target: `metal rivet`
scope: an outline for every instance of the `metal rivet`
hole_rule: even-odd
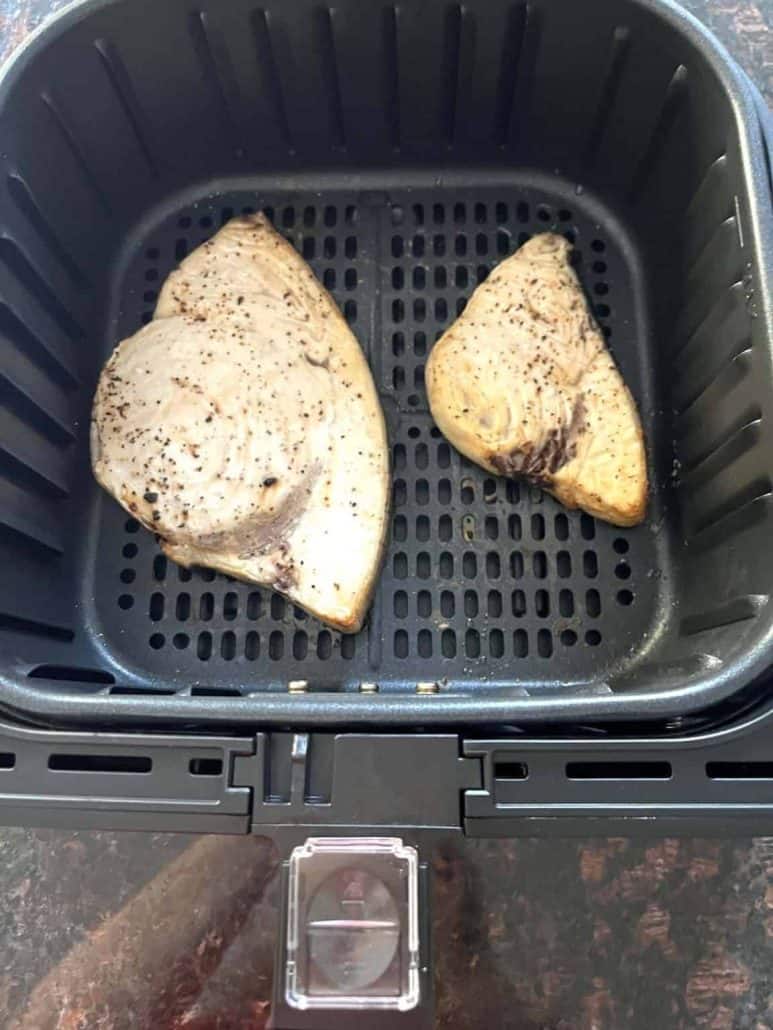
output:
[[[361,692],[366,693],[377,693],[379,689],[379,685],[374,682],[361,682],[359,688]]]
[[[439,684],[434,681],[428,681],[426,682],[419,682],[416,686],[416,692],[419,694],[434,694],[439,692]]]
[[[303,693],[307,691],[308,685],[308,680],[294,680],[288,682],[288,691],[291,693]]]

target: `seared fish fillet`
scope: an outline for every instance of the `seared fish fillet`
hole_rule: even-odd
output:
[[[235,219],[188,257],[163,286],[153,321],[117,346],[100,376],[92,415],[92,465],[98,482],[160,539],[164,552],[181,565],[203,565],[276,589],[333,627],[352,633],[361,627],[378,573],[385,537],[388,497],[388,451],[382,410],[364,354],[330,297],[301,258],[262,215]]]
[[[643,435],[637,409],[587,305],[576,276],[568,260],[570,246],[562,236],[544,233],[528,241],[512,256],[501,263],[475,291],[463,313],[435,344],[427,364],[426,381],[432,414],[442,432],[459,451],[493,473],[523,477],[553,493],[566,507],[577,507],[613,524],[630,527],[644,519],[648,486]]]

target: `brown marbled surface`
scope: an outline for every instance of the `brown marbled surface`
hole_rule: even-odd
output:
[[[770,1030],[773,1026],[773,839],[633,841],[597,840],[461,841],[434,856],[437,1025],[458,1030],[691,1030]],[[276,855],[264,839],[0,829],[0,1026],[48,1030],[175,1028],[190,1030],[244,1030],[267,1025],[277,911]],[[686,0],[686,6],[706,22],[773,101],[773,0]],[[0,53],[8,53],[45,14],[64,5],[62,0],[0,0]]]

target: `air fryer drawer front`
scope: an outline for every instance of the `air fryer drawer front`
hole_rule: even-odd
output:
[[[552,834],[588,836],[590,825],[600,834],[762,834],[773,831],[773,709],[769,708],[731,727],[682,737],[562,736],[499,735],[491,738],[461,737],[453,733],[389,734],[263,732],[241,737],[58,732],[3,725],[0,731],[0,820],[3,824],[271,835],[284,851],[311,836],[402,835],[407,841],[422,844],[448,833],[484,837]]]

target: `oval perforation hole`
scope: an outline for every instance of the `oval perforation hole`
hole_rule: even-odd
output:
[[[432,634],[430,630],[426,629],[419,630],[417,638],[417,646],[419,657],[424,658],[431,658],[433,653]]]
[[[585,602],[586,611],[589,616],[593,618],[599,617],[601,610],[601,600],[599,590],[591,589],[586,591]]]
[[[227,631],[222,634],[221,641],[221,647],[220,652],[223,659],[227,661],[232,661],[236,654],[236,637],[233,631]]]
[[[456,634],[451,628],[445,628],[441,634],[441,652],[444,658],[450,659],[455,658],[457,653]]]
[[[553,641],[551,631],[543,628],[538,631],[537,636],[537,650],[540,657],[545,658],[551,657],[553,653]]]
[[[284,635],[281,631],[275,630],[270,633],[268,651],[270,659],[277,661],[283,657],[284,653]]]
[[[439,576],[443,579],[451,579],[454,574],[454,559],[452,553],[448,552],[442,552],[440,556],[438,566]]]
[[[529,652],[528,641],[528,635],[526,629],[516,629],[513,634],[513,642],[514,656],[517,658],[526,658]]]
[[[297,660],[304,660],[308,652],[308,636],[305,631],[299,630],[294,633],[293,638],[293,657]]]
[[[407,632],[404,630],[397,630],[394,635],[394,653],[397,658],[403,659],[408,657],[409,649],[409,640]]]
[[[491,658],[498,659],[503,657],[504,653],[504,633],[499,629],[495,628],[490,630],[488,635],[489,655]]]
[[[247,633],[245,638],[244,655],[248,661],[254,661],[258,659],[260,654],[260,638],[257,631],[252,630]]]
[[[480,655],[480,635],[477,630],[470,628],[465,632],[465,653],[468,658],[473,659],[477,659]]]
[[[583,572],[586,577],[591,578],[595,578],[598,574],[598,562],[596,553],[592,551],[585,551],[583,555]]]
[[[486,556],[486,561],[485,565],[487,578],[494,580],[499,579],[501,572],[501,564],[499,554],[496,552],[488,552]]]
[[[212,651],[212,634],[208,631],[204,631],[199,634],[197,641],[197,657],[201,660],[207,660],[211,657]]]
[[[321,660],[327,660],[331,657],[332,651],[332,634],[327,630],[323,630],[318,634],[317,641],[317,657]]]

